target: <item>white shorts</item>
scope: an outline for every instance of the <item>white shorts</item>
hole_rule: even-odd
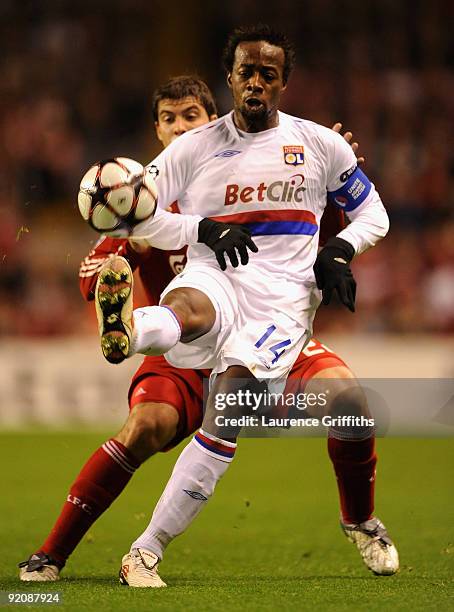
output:
[[[238,312],[238,304],[234,290],[230,283],[221,270],[209,267],[202,264],[196,264],[192,266],[186,266],[185,270],[173,279],[161,294],[160,301],[171,291],[177,288],[189,287],[197,289],[205,293],[210,300],[216,312],[216,329],[209,332],[194,341],[187,343],[180,342],[163,356],[174,367],[197,369],[212,369],[216,366],[221,348],[232,331]]]
[[[265,299],[263,289],[255,291],[253,274],[248,276],[247,283],[240,282],[247,278],[242,273],[239,282],[234,274],[226,274],[216,267],[203,263],[191,264],[167,286],[161,297],[161,301],[168,292],[178,287],[190,287],[198,289],[207,295],[211,301],[219,319],[216,333],[211,332],[189,343],[179,343],[164,355],[166,360],[174,366],[184,368],[212,368],[214,373],[221,373],[232,365],[242,365],[251,371],[253,375],[259,379],[273,378],[279,380],[285,380],[297,357],[312,336],[312,324],[315,313],[320,301],[319,291],[314,292],[312,288],[302,288],[307,306],[300,314],[297,319],[282,310],[282,292],[273,296],[273,291],[268,291]],[[288,311],[293,315],[295,310],[289,305]],[[279,304],[279,309],[273,306]]]

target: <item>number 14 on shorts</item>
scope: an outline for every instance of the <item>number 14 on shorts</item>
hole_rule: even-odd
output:
[[[292,343],[290,339],[285,340],[281,341],[274,344],[267,349],[274,355],[271,365],[274,365],[283,354],[286,349],[284,349]],[[276,330],[276,326],[273,324],[267,328],[265,332],[257,341],[254,346],[258,349],[262,347]]]

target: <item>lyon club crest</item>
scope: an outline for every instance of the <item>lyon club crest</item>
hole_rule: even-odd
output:
[[[285,164],[295,166],[304,164],[304,146],[298,145],[291,145],[287,146],[283,146],[284,160]]]

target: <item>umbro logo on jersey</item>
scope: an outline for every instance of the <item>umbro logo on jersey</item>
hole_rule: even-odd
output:
[[[227,158],[232,157],[241,153],[241,151],[235,150],[225,150],[215,155],[214,157],[219,158]]]
[[[207,501],[208,498],[206,497],[202,494],[198,492],[183,489],[184,492],[194,499],[202,501]]]

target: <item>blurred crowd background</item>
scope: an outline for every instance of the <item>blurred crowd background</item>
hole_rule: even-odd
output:
[[[315,330],[408,333],[454,333],[454,39],[452,35],[454,4],[448,0],[378,1],[328,0],[261,3],[251,0],[231,0],[227,3],[201,2],[181,3],[147,0],[52,1],[0,0],[0,288],[0,334],[6,336],[53,336],[89,333],[93,327],[92,310],[79,295],[77,274],[79,263],[98,238],[82,221],[76,205],[78,181],[88,166],[99,159],[121,154],[146,163],[160,150],[154,134],[150,103],[152,90],[168,77],[196,71],[214,90],[221,114],[230,110],[230,100],[219,58],[228,32],[239,24],[263,21],[284,29],[297,46],[298,63],[285,96],[282,110],[328,125],[340,120],[353,134],[366,158],[365,171],[376,184],[391,217],[391,230],[386,240],[353,264],[358,283],[358,309],[354,316],[339,307],[319,309]]]

